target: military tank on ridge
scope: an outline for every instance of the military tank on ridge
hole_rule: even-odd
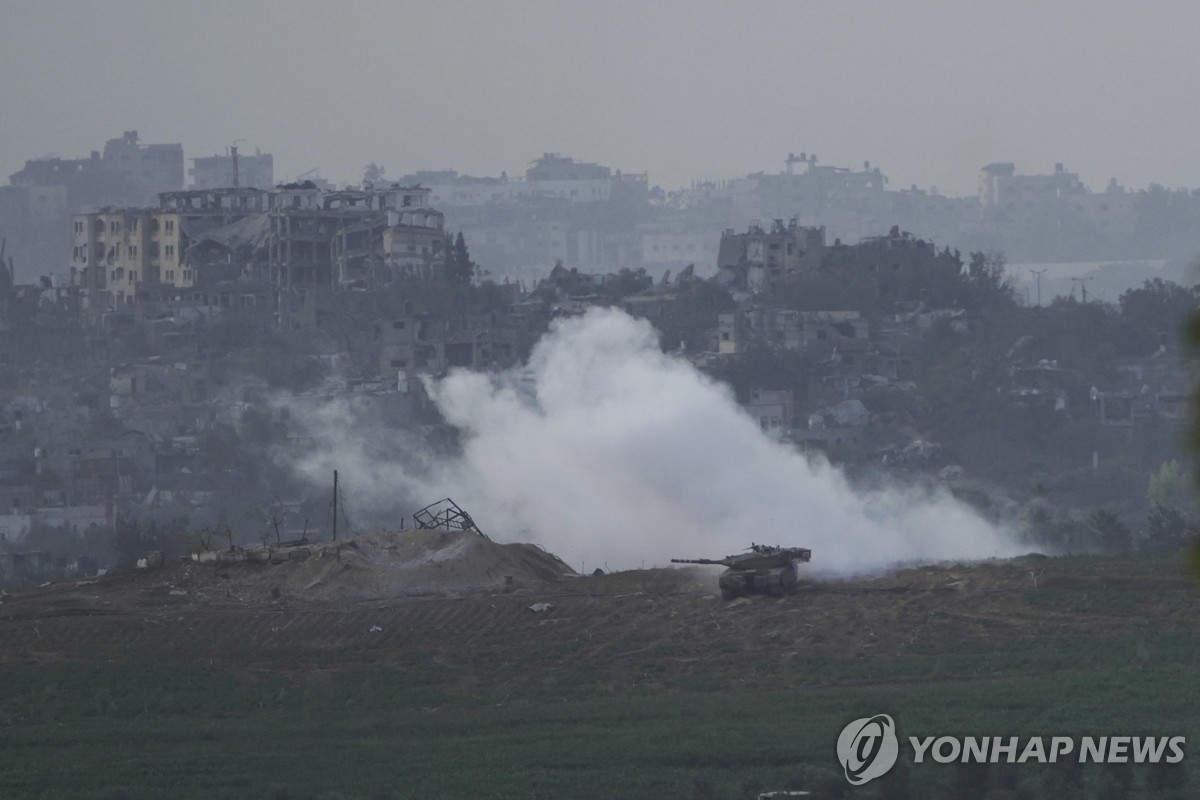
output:
[[[740,596],[759,594],[781,597],[796,592],[799,564],[811,561],[811,549],[804,548],[751,544],[749,552],[728,556],[722,559],[671,559],[672,563],[690,564],[721,565],[727,568],[719,577],[719,585],[723,599],[730,600]]]

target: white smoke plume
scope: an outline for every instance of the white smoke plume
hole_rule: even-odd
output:
[[[339,463],[348,482],[358,484],[355,503],[375,507],[395,504],[401,495],[434,499],[450,495],[471,513],[493,539],[535,541],[576,566],[620,568],[665,564],[670,557],[719,557],[741,551],[753,542],[811,547],[814,572],[857,574],[900,562],[1011,556],[1018,552],[1014,539],[948,495],[905,488],[856,494],[838,469],[768,439],[738,407],[728,388],[660,350],[653,327],[614,310],[594,310],[579,318],[558,322],[533,350],[526,370],[499,377],[459,371],[426,387],[444,417],[463,433],[462,454],[446,463],[415,464],[401,453],[381,453],[379,431],[362,428],[344,406],[326,410],[311,419],[319,447],[298,465],[301,471],[323,481]]]

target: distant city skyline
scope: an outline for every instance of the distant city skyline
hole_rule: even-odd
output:
[[[1013,3],[987,7],[933,0],[903,4],[862,3],[552,2],[347,3],[215,2],[191,6],[124,0],[100,4],[4,0],[6,24],[0,32],[0,166],[4,180],[34,157],[81,157],[123,131],[136,128],[145,142],[182,142],[188,158],[223,153],[233,141],[274,154],[276,179],[291,178],[315,167],[337,183],[359,180],[367,162],[381,163],[393,177],[418,169],[451,169],[477,175],[518,174],[542,152],[556,152],[630,172],[649,172],[651,184],[675,189],[695,179],[782,171],[788,152],[815,152],[823,164],[858,168],[867,160],[888,174],[892,190],[916,185],[956,196],[974,194],[980,166],[993,161],[1013,161],[1021,173],[1047,173],[1060,161],[1096,191],[1113,178],[1135,189],[1156,182],[1172,188],[1200,186],[1193,132],[1200,129],[1200,107],[1189,101],[1200,78],[1200,60],[1190,55],[1200,10],[1191,4]]]

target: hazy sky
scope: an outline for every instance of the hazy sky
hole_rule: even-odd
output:
[[[125,129],[137,129],[146,142],[183,142],[188,158],[220,152],[235,138],[274,153],[278,180],[315,167],[336,181],[358,180],[367,162],[383,163],[392,176],[420,168],[453,168],[470,174],[519,174],[541,152],[555,151],[629,171],[649,171],[651,182],[673,188],[697,176],[733,177],[760,170],[780,171],[788,151],[816,153],[825,164],[881,166],[896,189],[913,183],[955,194],[973,192],[979,166],[995,160],[1015,161],[1019,171],[1045,172],[1062,160],[1095,189],[1114,177],[1129,185],[1200,186],[1200,55],[1200,4],[1180,2],[878,2],[567,2],[397,2],[224,2],[0,0],[0,176],[17,171],[27,157],[85,155]]]

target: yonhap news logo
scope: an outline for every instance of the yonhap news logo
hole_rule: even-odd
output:
[[[855,720],[844,728],[838,738],[837,751],[847,781],[853,785],[861,785],[887,773],[894,765],[899,753],[899,747],[893,719],[885,713],[871,717]]]
[[[1073,758],[1082,764],[1129,763],[1136,764],[1159,763],[1175,764],[1183,761],[1186,736],[1161,737],[1119,736],[1063,736],[1006,737],[986,736],[909,736],[907,741],[912,753],[912,763],[919,764],[928,760],[940,764],[963,763],[1052,763]],[[852,785],[862,785],[889,772],[899,757],[900,743],[893,718],[884,713],[851,721],[839,734],[836,751],[847,780]]]

